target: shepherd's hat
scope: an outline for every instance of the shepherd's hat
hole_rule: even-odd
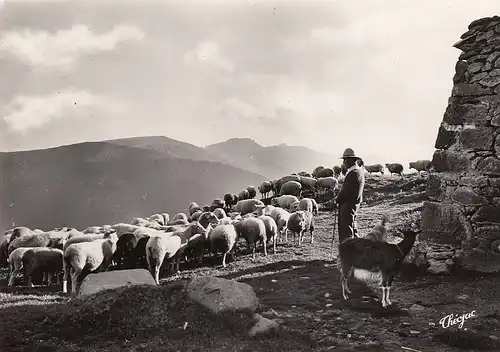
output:
[[[360,159],[360,157],[356,156],[354,150],[350,148],[346,148],[343,154],[343,156],[339,159],[344,159],[351,158]]]

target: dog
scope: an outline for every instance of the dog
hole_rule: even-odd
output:
[[[388,215],[384,214],[383,213],[381,221],[376,225],[374,227],[370,232],[363,237],[363,238],[378,242],[387,242],[387,230],[385,226],[389,219]]]

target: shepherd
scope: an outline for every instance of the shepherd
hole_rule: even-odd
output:
[[[339,244],[347,238],[358,237],[357,234],[356,217],[361,204],[365,182],[364,172],[362,168],[358,165],[357,161],[361,159],[355,153],[353,149],[347,148],[340,159],[343,159],[343,166],[347,169],[342,187],[334,201],[338,206],[338,226]]]

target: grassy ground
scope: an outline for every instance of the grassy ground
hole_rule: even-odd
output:
[[[58,294],[59,286],[30,289],[25,287],[7,288],[6,269],[0,273],[0,351],[271,351],[404,351],[401,346],[420,351],[456,351],[459,347],[466,351],[483,350],[500,350],[497,338],[500,327],[498,304],[500,278],[496,276],[469,278],[443,277],[422,277],[411,280],[406,276],[395,279],[391,296],[395,306],[385,311],[380,306],[380,290],[351,279],[352,298],[345,303],[341,297],[338,271],[330,259],[332,224],[332,211],[325,210],[317,218],[315,243],[310,245],[308,235],[302,248],[284,244],[278,246],[278,252],[264,257],[260,250],[254,262],[249,255],[239,255],[226,269],[208,259],[204,266],[183,265],[181,275],[165,278],[160,288],[139,287],[103,292],[90,299],[74,299]],[[283,330],[279,336],[265,339],[249,339],[234,333],[221,321],[217,321],[186,302],[181,286],[190,278],[199,275],[213,275],[245,282],[252,285],[260,300],[259,311],[274,315],[283,320]],[[417,177],[404,178],[370,177],[367,186],[367,203],[362,208],[358,222],[361,234],[370,229],[385,211],[391,215],[390,233],[417,215],[421,207],[420,193],[425,182]],[[466,321],[461,331],[455,327],[443,329],[438,322],[445,315],[467,313],[476,310],[476,317]],[[189,326],[182,330],[185,321]]]

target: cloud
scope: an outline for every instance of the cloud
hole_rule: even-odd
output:
[[[6,107],[7,112],[3,118],[11,132],[24,135],[30,130],[42,127],[54,120],[66,118],[82,118],[91,116],[95,108],[111,110],[120,108],[120,105],[115,102],[103,98],[86,91],[74,90],[75,89],[61,92],[55,92],[51,94],[35,96],[29,96],[21,95],[14,98]]]
[[[142,40],[145,36],[140,30],[132,26],[125,25],[115,26],[109,33],[97,34],[93,33],[90,28],[84,25],[74,25],[69,29],[62,29],[53,34],[46,31],[34,31],[30,29],[8,32],[0,37],[0,52],[8,53],[13,55],[26,64],[47,67],[69,68],[73,65],[79,56],[93,54],[98,52],[109,51],[113,50],[119,43],[134,40]]]
[[[218,43],[211,41],[204,41],[199,43],[196,48],[191,50],[186,53],[184,57],[185,63],[191,64],[195,63],[211,65],[212,67],[216,67],[231,72],[234,70],[234,64],[226,57],[221,53]]]

